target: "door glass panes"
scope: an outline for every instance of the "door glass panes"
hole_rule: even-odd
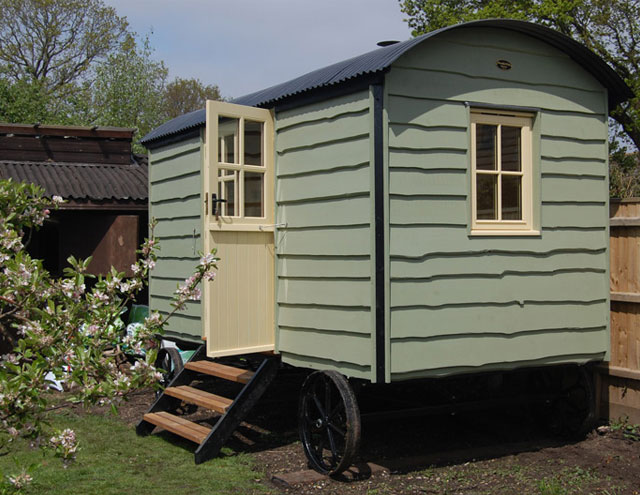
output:
[[[238,163],[238,139],[239,119],[227,117],[219,116],[218,123],[219,148],[218,161],[224,163]]]
[[[496,157],[497,153],[497,126],[484,124],[476,124],[476,168],[482,170],[496,170],[497,161]]]
[[[502,219],[507,220],[522,220],[522,200],[521,196],[522,184],[521,186],[522,177],[518,175],[502,175]]]
[[[264,193],[264,174],[260,173],[244,172],[244,215],[247,217],[263,217],[264,215],[263,201]]]
[[[263,124],[260,122],[245,120],[244,125],[244,164],[249,165],[264,166],[262,154],[263,144]]]
[[[497,219],[497,205],[498,201],[497,194],[497,175],[491,174],[478,174],[476,178],[476,195],[477,219],[486,220],[493,220]]]
[[[501,128],[501,152],[502,158],[501,169],[504,171],[521,171],[521,129],[522,128],[502,125]]]
[[[235,176],[234,179],[225,181],[224,184],[224,199],[226,199],[226,203],[223,203],[224,208],[222,210],[226,216],[236,216],[235,199]]]

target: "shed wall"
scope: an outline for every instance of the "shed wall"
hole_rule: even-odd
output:
[[[151,271],[150,282],[150,308],[166,316],[172,309],[170,305],[171,296],[179,283],[192,274],[199,261],[199,254],[202,250],[201,225],[202,204],[201,197],[201,171],[203,156],[200,136],[192,138],[151,150],[149,158],[150,202],[149,218],[155,218],[158,222],[155,231],[155,235],[160,245],[156,267]],[[200,341],[202,332],[201,323],[202,314],[200,301],[187,302],[186,310],[176,313],[165,328],[168,337],[192,341]]]
[[[407,53],[394,64],[386,80],[386,102],[388,125],[390,291],[389,302],[391,337],[390,380],[447,374],[482,369],[501,369],[519,366],[603,359],[608,349],[608,189],[606,92],[596,80],[564,54],[535,39],[510,31],[465,29],[443,34]],[[471,237],[469,108],[466,102],[539,108],[534,125],[534,222],[542,228],[540,237],[495,236]],[[504,72],[495,66],[498,59],[510,60],[513,69]]]
[[[278,113],[276,119],[276,223],[281,224],[276,233],[277,349],[286,363],[321,369],[337,369],[350,376],[369,378],[371,372],[372,350],[371,232],[371,186],[370,147],[371,117],[369,93],[365,91]]]

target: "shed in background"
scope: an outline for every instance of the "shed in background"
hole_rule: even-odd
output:
[[[21,124],[0,124],[0,178],[39,184],[48,196],[58,195],[67,200],[32,237],[28,249],[33,256],[44,260],[45,267],[55,276],[60,276],[70,255],[80,258],[93,257],[88,272],[95,275],[103,275],[109,272],[111,266],[131,276],[130,265],[136,261],[136,250],[147,233],[148,216],[147,155],[133,154],[132,149],[133,130],[123,128],[31,125]]]

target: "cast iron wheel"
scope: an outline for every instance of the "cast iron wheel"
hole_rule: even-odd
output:
[[[554,432],[572,438],[582,438],[593,428],[596,419],[594,386],[589,368],[582,366],[578,368],[568,368],[564,374],[559,395],[553,402],[551,407],[552,419],[551,427]]]
[[[173,379],[183,368],[183,362],[180,354],[177,349],[170,347],[159,349],[155,364],[156,369],[161,370],[162,377],[160,383],[162,390],[156,391],[156,396],[159,396],[164,388],[166,388]]]
[[[343,375],[335,371],[317,371],[308,376],[302,386],[299,407],[299,432],[305,454],[312,468],[324,474],[332,475],[341,473],[351,465],[359,447],[361,427],[359,410],[355,396],[349,383]]]

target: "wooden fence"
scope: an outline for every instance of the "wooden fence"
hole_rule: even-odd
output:
[[[610,362],[600,366],[599,387],[598,385],[600,413],[602,417],[612,419],[627,416],[632,423],[640,423],[640,197],[626,200],[612,200],[610,207],[610,260],[611,320],[611,351]]]

